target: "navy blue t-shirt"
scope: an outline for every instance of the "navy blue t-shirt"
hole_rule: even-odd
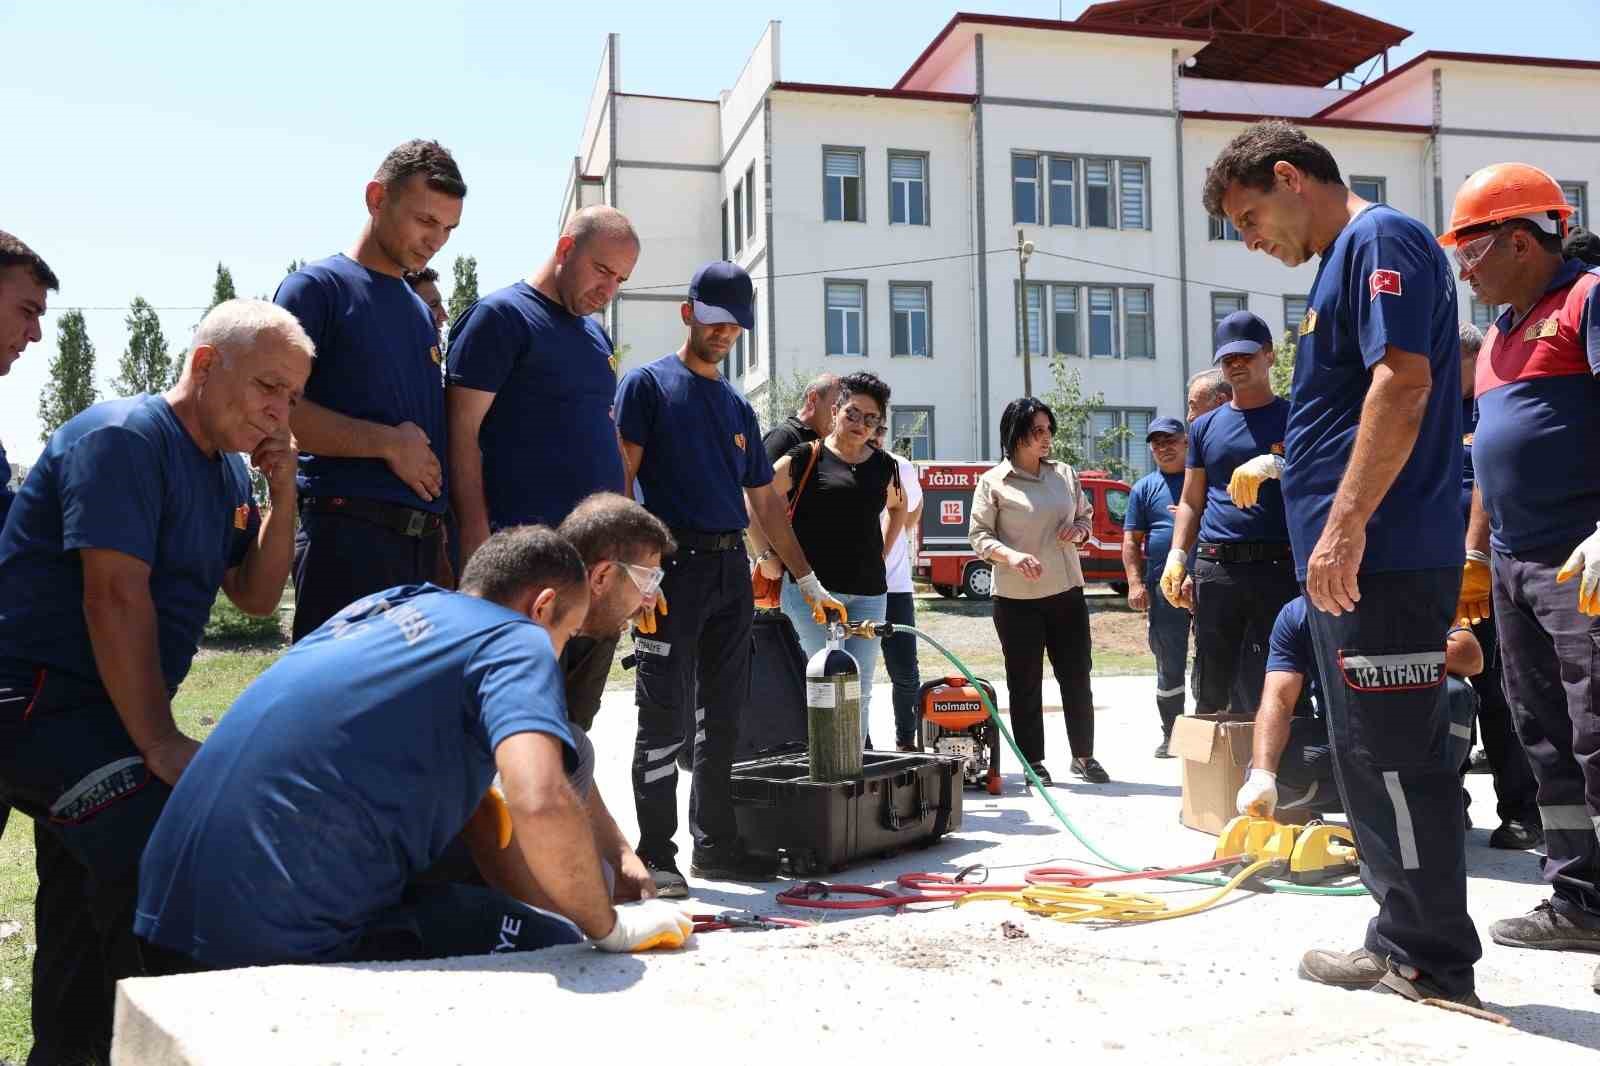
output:
[[[1455,278],[1438,242],[1423,224],[1386,206],[1376,205],[1352,219],[1322,256],[1298,340],[1282,483],[1298,576],[1304,581],[1307,561],[1319,538],[1351,455],[1372,371],[1390,346],[1428,358],[1431,369],[1431,388],[1419,432],[1409,458],[1369,522],[1360,573],[1460,567],[1464,559],[1464,526],[1459,504],[1461,466],[1460,349]]]
[[[100,403],[72,418],[52,435],[16,500],[0,538],[0,672],[27,677],[39,665],[91,681],[99,680],[84,613],[81,548],[113,550],[142,560],[151,567],[150,591],[157,615],[159,657],[166,687],[175,691],[187,673],[226,571],[241,564],[260,524],[243,459],[231,452],[208,457],[194,442],[164,397],[144,395]]]
[[[1293,598],[1282,607],[1274,623],[1269,640],[1268,656],[1265,668],[1267,672],[1290,672],[1303,675],[1306,684],[1321,704],[1318,689],[1318,670],[1307,611],[1307,601],[1304,594]]]
[[[638,477],[646,508],[671,527],[706,532],[727,532],[745,529],[747,521],[742,489],[764,487],[773,480],[773,469],[762,443],[755,412],[746,399],[721,377],[706,378],[692,372],[675,353],[626,373],[616,393],[616,420],[622,439],[644,448]]]
[[[0,526],[2,528],[16,493],[10,488],[10,465],[3,444],[0,444],[0,477],[3,477],[3,483],[0,483]]]
[[[295,314],[315,345],[316,355],[304,393],[305,398],[348,417],[393,426],[410,422],[422,429],[443,466],[447,446],[439,337],[427,307],[402,279],[372,271],[340,253],[305,266],[281,281],[273,301]],[[382,459],[325,457],[301,452],[297,485],[302,496],[347,496],[382,501],[438,513],[445,509],[446,494],[426,502],[401,481]]]
[[[495,776],[495,748],[513,734],[539,731],[563,743],[569,772],[576,764],[556,656],[544,630],[521,614],[484,600],[425,584],[390,589],[352,604],[293,647],[241,694],[183,774],[149,841],[141,865],[135,931],[146,940],[221,968],[289,961],[333,961],[347,956],[371,920],[398,903],[408,882],[434,864],[465,826]]]
[[[1184,475],[1180,473],[1169,474],[1156,470],[1138,480],[1131,488],[1123,525],[1125,531],[1145,532],[1145,576],[1148,584],[1157,584],[1171,546],[1176,507],[1181,497]]]
[[[1229,403],[1200,416],[1190,425],[1187,466],[1203,468],[1207,479],[1206,504],[1200,520],[1198,540],[1210,543],[1245,542],[1283,543],[1289,540],[1281,487],[1276,480],[1266,480],[1261,484],[1256,505],[1241,509],[1233,503],[1227,488],[1237,466],[1267,453],[1283,454],[1289,402],[1276,396],[1269,404],[1243,411]]]
[[[584,497],[599,491],[622,492],[624,475],[612,414],[617,384],[610,340],[595,319],[573,314],[523,280],[478,300],[452,325],[448,361],[448,383],[495,394],[479,431],[485,493],[492,529],[532,523],[558,525]]]

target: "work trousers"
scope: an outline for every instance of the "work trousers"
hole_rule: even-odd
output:
[[[352,602],[393,587],[426,582],[452,584],[444,557],[442,532],[415,538],[350,515],[322,512],[302,513],[296,536],[292,575],[295,589],[295,609],[291,639],[298,642]]]
[[[1198,713],[1231,712],[1254,715],[1264,682],[1265,654],[1276,617],[1284,605],[1300,593],[1291,559],[1257,562],[1222,562],[1200,558],[1194,570],[1194,623],[1195,645],[1194,690]]]
[[[1557,585],[1555,575],[1575,545],[1567,544],[1513,555],[1495,550],[1491,560],[1493,608],[1512,716],[1538,783],[1537,802],[1545,834],[1544,877],[1553,887],[1555,905],[1579,923],[1600,927],[1600,780],[1600,619],[1579,612],[1576,581]]]
[[[908,633],[897,633],[881,640],[883,662],[891,680],[896,742],[900,748],[917,744],[917,704],[921,683],[917,643],[919,639]],[[909,592],[889,592],[886,601],[885,620],[896,625],[915,626],[916,620],[914,595]]]
[[[1450,996],[1471,992],[1481,945],[1467,910],[1460,763],[1461,725],[1453,732],[1444,695],[1445,645],[1461,582],[1458,568],[1362,574],[1361,599],[1355,609],[1336,616],[1312,607],[1309,618],[1329,728],[1336,777],[1361,858],[1362,877],[1380,907],[1368,928],[1365,947],[1374,954],[1424,971]]]
[[[1090,676],[1092,665],[1090,625],[1082,587],[1034,600],[994,596],[994,623],[1004,656],[1010,722],[1017,744],[1030,763],[1039,764],[1046,757],[1042,710],[1043,661],[1046,653],[1061,691],[1069,745],[1073,758],[1086,758],[1094,754],[1094,710]]]
[[[1537,803],[1537,783],[1527,756],[1517,736],[1506,694],[1502,665],[1503,657],[1499,652],[1495,620],[1491,618],[1473,626],[1472,631],[1484,654],[1484,669],[1469,680],[1479,697],[1477,716],[1478,731],[1492,773],[1497,802],[1497,814],[1501,822],[1516,821],[1535,826],[1541,824]]]
[[[741,715],[750,693],[754,609],[747,557],[742,547],[717,552],[682,547],[665,563],[662,586],[669,608],[654,634],[633,634],[637,658],[636,699],[639,720],[632,775],[640,838],[636,851],[644,859],[666,865],[676,855],[678,751],[689,738],[688,728],[693,724],[693,782],[689,812],[691,832],[697,847],[714,848],[736,845],[738,834],[731,796],[731,769]]]
[[[569,639],[560,660],[565,684],[565,694],[568,719],[587,732],[591,730],[603,697],[604,689],[619,641],[619,635],[600,637],[576,635]]]
[[[142,972],[132,925],[140,857],[171,789],[149,772],[105,692],[96,684],[41,670],[32,682],[13,678],[0,683],[0,796],[34,821],[37,881],[32,993],[33,1046],[27,1066],[72,1066],[109,1061],[116,980]]]
[[[1192,616],[1188,610],[1173,606],[1159,590],[1159,579],[1146,583],[1151,592],[1147,621],[1147,638],[1149,647],[1156,660],[1156,703],[1164,737],[1170,737],[1175,722],[1185,711],[1185,680]]]

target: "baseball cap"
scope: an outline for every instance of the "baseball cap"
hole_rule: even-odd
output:
[[[1579,259],[1590,265],[1600,265],[1600,237],[1581,226],[1574,225],[1569,228],[1568,234],[1563,244],[1563,252],[1566,257]]]
[[[748,330],[754,328],[753,304],[754,300],[753,285],[747,272],[736,264],[726,261],[717,261],[705,265],[696,272],[688,287],[688,298],[692,302],[694,320],[701,325],[736,324]]]
[[[1177,418],[1168,416],[1155,419],[1149,424],[1146,440],[1147,442],[1159,435],[1179,433],[1185,433],[1184,423]]]
[[[1230,314],[1219,323],[1215,332],[1215,349],[1213,365],[1220,363],[1227,356],[1238,354],[1253,354],[1264,348],[1271,348],[1273,343],[1271,330],[1260,317],[1246,310],[1239,310]]]

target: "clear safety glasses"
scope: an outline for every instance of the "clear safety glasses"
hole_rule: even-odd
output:
[[[1452,252],[1454,262],[1461,277],[1471,276],[1492,248],[1503,228],[1497,227],[1469,240],[1458,241]]]
[[[610,560],[624,569],[642,596],[647,598],[655,594],[659,589],[664,576],[664,569],[634,565],[620,560]]]

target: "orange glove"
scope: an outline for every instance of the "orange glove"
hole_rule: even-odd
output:
[[[509,847],[512,835],[512,825],[508,807],[503,793],[498,786],[491,786],[469,820],[469,828],[485,834],[493,831],[500,850]]]
[[[1491,573],[1487,560],[1469,557],[1463,566],[1462,582],[1458,597],[1456,617],[1461,624],[1472,625],[1487,619],[1491,611]]]
[[[667,601],[663,590],[657,588],[653,603],[645,605],[635,619],[635,628],[638,633],[649,635],[656,633],[658,626],[658,615],[664,617],[669,613]]]

